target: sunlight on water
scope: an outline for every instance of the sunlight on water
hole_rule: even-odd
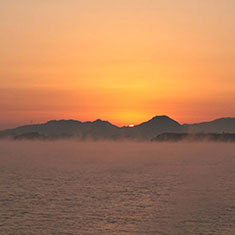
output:
[[[235,234],[235,170],[235,153],[233,144],[192,143],[176,144],[137,143],[90,142],[88,143],[68,142],[12,142],[0,141],[0,234],[219,234]]]

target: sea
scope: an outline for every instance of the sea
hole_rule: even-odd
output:
[[[95,141],[80,142],[75,140],[61,141],[11,141],[1,140],[0,145],[0,234],[24,235],[39,234],[89,234],[93,235],[156,234],[184,234],[189,235],[198,234],[209,234],[214,235],[235,234],[235,144],[223,143],[164,143],[130,142]]]

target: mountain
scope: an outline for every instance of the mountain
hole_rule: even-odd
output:
[[[148,140],[152,138],[161,133],[168,132],[174,132],[179,133],[183,131],[183,127],[179,123],[172,119],[167,116],[156,116],[154,117],[148,121],[127,129],[126,133],[128,133],[128,137],[134,139],[134,138],[142,140]]]
[[[13,138],[13,139],[18,140],[45,140],[47,139],[46,136],[44,136],[36,132],[26,132],[28,133],[24,133],[19,135],[15,135]]]
[[[83,140],[84,139],[113,139],[116,134],[117,136],[117,131],[119,128],[106,121],[98,120],[91,122],[83,122],[72,120],[58,120],[60,121],[53,120],[43,124],[29,125],[18,127],[14,129],[10,129],[0,132],[0,137],[14,137],[19,136],[23,137],[27,133],[32,133],[44,136],[44,138],[68,138],[75,137]]]
[[[73,120],[54,120],[41,124],[29,125],[17,127],[17,128],[0,131],[0,138],[29,139],[51,139],[72,138],[76,138],[82,140],[90,139],[95,140],[116,140],[120,139],[149,140],[163,133],[197,133],[235,133],[235,118],[223,118],[214,120],[214,121],[195,124],[186,124],[182,125],[176,121],[167,116],[156,116],[151,119],[133,127],[117,127],[109,122],[98,119],[92,122],[84,122]]]
[[[235,133],[235,118],[221,118],[208,122],[204,122],[192,124],[184,124],[183,126],[187,132],[194,133],[224,133],[222,132],[229,133]]]

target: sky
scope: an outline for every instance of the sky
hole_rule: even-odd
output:
[[[156,115],[167,115],[182,123],[191,123],[210,120],[221,117],[235,117],[235,0],[114,0],[0,0],[0,129],[26,124],[43,122],[54,119],[75,119],[83,121],[101,118],[119,126],[140,123],[147,120]]]

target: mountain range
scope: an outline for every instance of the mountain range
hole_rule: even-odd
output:
[[[82,140],[92,139],[93,140],[118,140],[123,139],[146,140],[150,140],[160,134],[165,133],[235,133],[235,118],[222,118],[214,120],[210,122],[206,122],[191,124],[181,124],[167,116],[156,116],[151,119],[133,127],[119,127],[114,125],[109,122],[98,119],[93,122],[84,122],[73,120],[54,120],[41,124],[28,125],[17,127],[17,128],[0,131],[0,138],[29,139],[51,139],[72,138],[76,138]]]

